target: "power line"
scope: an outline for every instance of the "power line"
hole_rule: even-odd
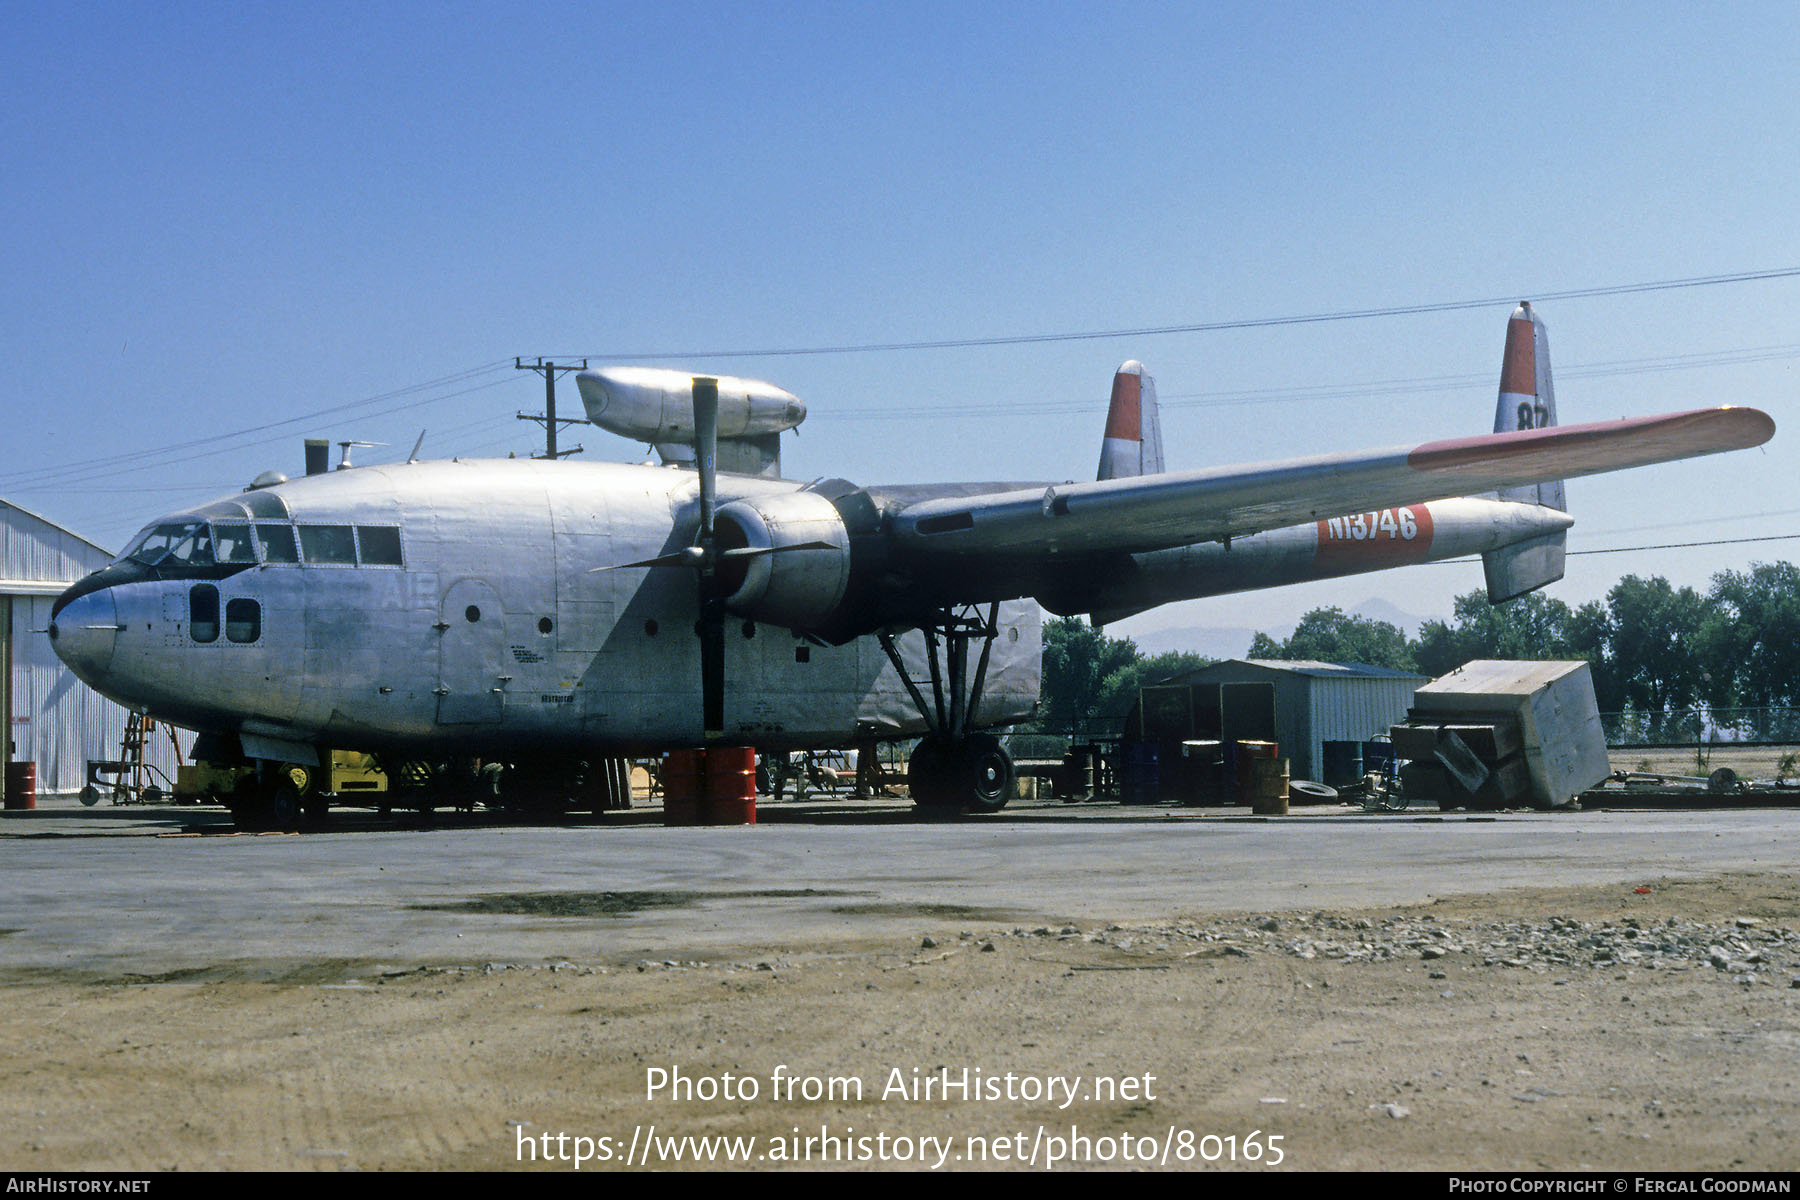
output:
[[[1789,534],[1706,541],[1699,541],[1575,551],[1567,551],[1568,556],[1612,554],[1643,551],[1707,547],[1800,539],[1800,534]]]
[[[1337,322],[1460,311],[1515,303],[1524,296],[1536,303],[1615,296],[1800,277],[1800,266],[1737,273],[1553,291],[1521,290],[1497,297],[1306,314],[1121,329],[808,347],[672,351],[627,354],[590,352],[570,356],[605,361],[787,357],[968,348],[1211,332]]]
[[[1159,402],[1164,411],[1270,404],[1331,402],[1494,387],[1497,375],[1490,372],[1343,383],[1200,392],[1161,392]],[[1780,345],[1695,353],[1687,355],[1606,361],[1557,367],[1556,376],[1561,382],[1700,369],[1800,358],[1800,345]],[[1084,400],[1001,404],[972,408],[967,403],[883,408],[879,411],[829,410],[810,415],[819,420],[876,420],[927,417],[983,418],[1054,413],[1097,412],[1105,394],[1098,392]]]
[[[1788,534],[1714,540],[1566,551],[1566,556],[1589,556],[1661,550],[1696,548],[1793,540],[1800,540],[1800,534]],[[1418,565],[1439,565],[1470,564],[1481,561],[1478,555],[1440,560]]]
[[[249,442],[237,441],[258,434],[276,431],[439,387],[480,377],[508,365],[499,362],[354,401],[241,430],[198,438],[180,443],[137,450],[40,469],[0,476],[0,485],[15,491],[35,490],[51,484],[72,483],[166,466],[167,460],[179,454],[183,462],[272,443],[281,440],[276,435]],[[383,416],[492,388],[509,381],[511,376],[378,409],[367,415]]]

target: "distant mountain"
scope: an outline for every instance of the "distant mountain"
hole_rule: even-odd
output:
[[[1190,652],[1214,659],[1244,658],[1257,630],[1245,628],[1186,626],[1134,634],[1132,638],[1142,655],[1148,657],[1167,652]],[[1270,630],[1262,630],[1278,640],[1286,639],[1295,629],[1289,625]]]
[[[1397,626],[1409,639],[1416,637],[1423,622],[1429,619],[1403,610],[1390,602],[1379,598],[1371,597],[1349,610],[1352,615],[1385,622]]]

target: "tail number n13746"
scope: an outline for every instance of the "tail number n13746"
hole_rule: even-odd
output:
[[[1423,560],[1431,546],[1433,530],[1429,509],[1421,505],[1357,513],[1317,521],[1317,560],[1323,563],[1366,562],[1375,561],[1387,563]]]

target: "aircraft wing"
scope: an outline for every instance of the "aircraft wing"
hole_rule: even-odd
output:
[[[1772,418],[1755,408],[1722,407],[1656,416],[1453,439],[1415,446],[1325,455],[1264,463],[931,499],[909,504],[892,516],[895,539],[910,552],[929,555],[1036,556],[1111,551],[1140,552],[1246,535],[1320,519],[1629,468],[1761,445],[1775,432]]]

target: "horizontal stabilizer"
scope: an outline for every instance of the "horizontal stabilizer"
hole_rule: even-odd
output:
[[[1562,578],[1565,570],[1566,532],[1558,532],[1482,554],[1488,599],[1493,604],[1499,604],[1526,594]]]

